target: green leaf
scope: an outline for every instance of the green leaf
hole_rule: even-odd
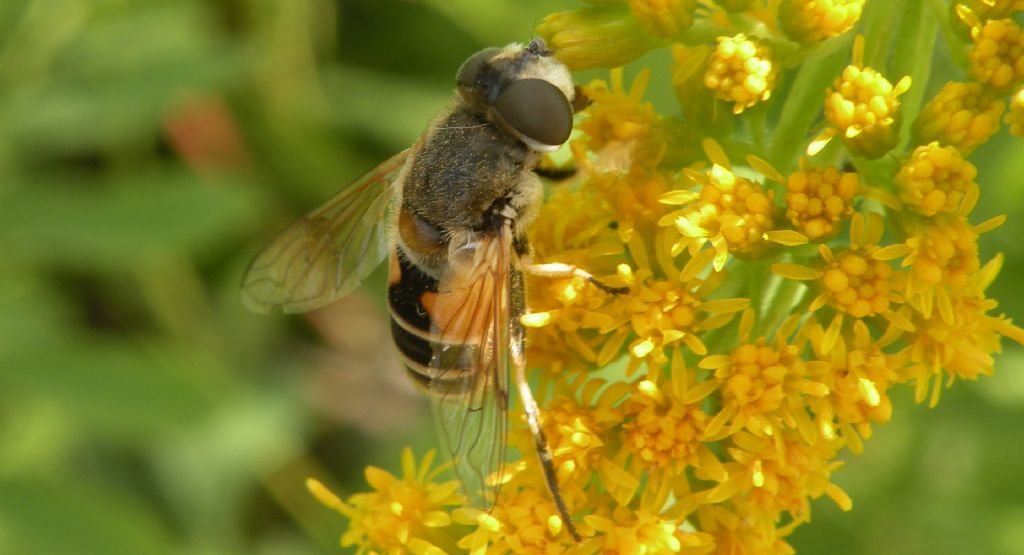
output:
[[[118,492],[80,482],[63,484],[59,487],[37,482],[5,480],[0,482],[0,552],[11,553],[97,555],[125,554],[143,555],[172,553],[172,548],[167,533],[159,524],[151,508]]]
[[[911,76],[911,88],[900,99],[903,116],[902,125],[908,129],[920,111],[932,66],[938,29],[938,22],[934,12],[929,6],[926,0],[906,0],[894,48],[900,54],[892,60],[889,80],[894,84],[905,75]],[[909,139],[909,131],[904,136],[896,153],[901,153]]]
[[[64,263],[86,268],[123,272],[151,259],[182,252],[200,254],[208,249],[229,244],[232,238],[254,223],[257,209],[256,190],[235,184],[213,180],[202,181],[184,171],[170,171],[159,173],[138,173],[112,183],[96,184],[78,181],[66,182],[51,186],[24,186],[0,195],[0,246],[8,262],[20,260]]]
[[[91,7],[76,15],[85,20],[68,30],[74,34],[57,36],[58,44],[46,44],[52,51],[31,52],[39,46],[27,39],[9,46],[5,52],[9,57],[17,49],[31,54],[15,60],[21,65],[12,77],[16,86],[0,94],[0,132],[13,144],[34,155],[44,151],[73,151],[122,145],[150,137],[159,129],[164,115],[178,103],[189,97],[220,90],[243,75],[244,64],[241,49],[219,43],[215,38],[213,22],[193,4],[186,2],[140,2],[136,3],[107,3],[105,9]],[[48,75],[48,80],[18,79],[18,73]],[[61,18],[61,14],[51,13],[41,5],[39,17]]]
[[[900,16],[904,2],[900,0],[873,0],[867,2],[861,19],[862,23],[861,31],[865,40],[864,65],[872,68],[887,76],[887,62],[890,51],[889,44],[897,27],[894,23]]]
[[[100,433],[117,437],[144,437],[171,432],[191,425],[210,411],[211,402],[198,379],[214,373],[197,353],[156,346],[147,347],[137,342],[125,340],[78,339],[63,345],[40,349],[29,343],[0,353],[0,385],[24,395],[35,395],[56,401],[78,422]]]

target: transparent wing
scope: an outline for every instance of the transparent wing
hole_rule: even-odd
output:
[[[438,293],[430,308],[434,336],[440,346],[436,347],[431,364],[432,379],[428,386],[432,394],[434,415],[442,447],[450,459],[453,469],[470,498],[479,505],[488,507],[495,502],[502,479],[502,469],[507,441],[509,313],[511,232],[504,230],[458,249],[450,258],[451,270],[439,283]]]
[[[269,312],[276,308],[289,313],[307,311],[327,304],[352,291],[381,261],[388,251],[386,212],[390,202],[395,182],[407,158],[408,149],[389,159],[348,186],[324,205],[288,227],[255,257],[244,275],[241,290],[243,305],[255,312]]]

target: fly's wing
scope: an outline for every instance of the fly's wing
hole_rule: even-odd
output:
[[[496,499],[500,484],[506,445],[508,398],[511,232],[507,226],[500,231],[458,249],[449,257],[450,271],[439,281],[438,292],[428,307],[432,322],[432,335],[437,343],[431,364],[431,380],[428,385],[433,401],[433,411],[442,447],[450,459],[452,467],[469,497],[477,504],[489,507]]]
[[[287,313],[304,312],[327,304],[352,291],[381,262],[388,250],[385,213],[390,202],[395,183],[409,153],[408,149],[389,159],[351,184],[321,207],[288,227],[255,257],[244,275],[241,290],[243,304],[251,311],[265,313],[277,308]]]

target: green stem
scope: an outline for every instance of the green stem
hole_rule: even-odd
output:
[[[806,147],[812,126],[819,117],[822,109],[826,89],[841,72],[849,56],[850,45],[853,39],[852,32],[845,35],[832,39],[813,57],[808,59],[800,68],[786,98],[785,103],[773,136],[768,158],[775,168],[784,174],[792,169],[798,156]]]

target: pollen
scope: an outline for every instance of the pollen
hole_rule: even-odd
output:
[[[718,37],[717,47],[711,55],[708,68],[704,75],[704,84],[720,99],[733,104],[733,112],[737,114],[770,97],[775,84],[777,68],[769,47],[755,39],[748,39],[743,33],[728,37]]]
[[[785,195],[786,215],[793,226],[811,240],[821,240],[830,238],[836,234],[841,223],[852,215],[852,204],[854,197],[860,189],[860,181],[857,172],[843,172],[834,167],[818,168],[809,167],[803,159],[800,170],[788,176],[786,180],[787,194]]]
[[[970,193],[976,196],[978,186],[974,180],[978,172],[972,163],[966,160],[958,149],[933,143],[916,148],[908,159],[903,163],[894,179],[900,198],[906,205],[924,216],[931,216],[941,212],[952,212],[958,210],[965,196]]]
[[[969,73],[974,80],[997,90],[1005,90],[1021,82],[1024,77],[1024,33],[1019,25],[1011,19],[988,20],[982,27],[972,29],[971,33],[974,45],[969,54]]]
[[[958,148],[965,156],[969,154],[980,145],[985,143],[999,128],[999,120],[1007,104],[976,83],[949,82],[926,104],[914,122],[912,129],[914,140],[919,144],[926,144],[933,141]]]
[[[783,31],[792,39],[803,44],[810,44],[845,33],[854,26],[861,16],[864,0],[782,0],[779,5],[778,19]]]

